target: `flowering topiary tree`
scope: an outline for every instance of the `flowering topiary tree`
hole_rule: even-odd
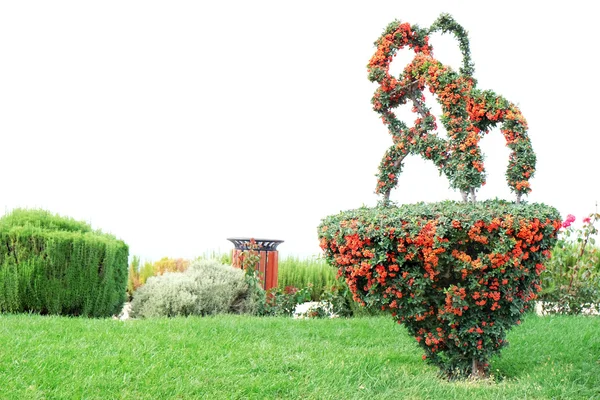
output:
[[[425,352],[423,357],[436,365],[451,378],[488,375],[490,358],[506,345],[506,334],[528,308],[540,289],[539,275],[555,243],[561,223],[558,210],[543,204],[527,204],[521,201],[522,195],[530,192],[529,180],[535,171],[535,158],[527,132],[526,121],[517,107],[492,91],[481,91],[476,88],[466,32],[448,15],[442,14],[429,29],[396,21],[390,24],[376,43],[377,51],[368,64],[369,80],[380,83],[371,102],[392,134],[393,144],[382,159],[376,192],[384,197],[378,207],[352,210],[325,218],[319,227],[320,244],[328,260],[346,280],[358,302],[390,311],[398,322],[404,324]],[[464,202],[423,203],[394,207],[389,200],[391,189],[396,186],[404,158],[410,154],[417,154],[434,162],[449,179],[451,187],[460,190]],[[509,186],[517,196],[516,203],[499,200],[476,202],[476,192],[485,182],[483,159],[478,143],[482,136],[498,124],[512,152],[506,174]],[[433,58],[433,48],[428,42],[428,34],[435,31],[450,32],[456,36],[464,58],[458,73]],[[436,120],[425,104],[423,93],[427,88],[436,95],[444,113],[441,119],[448,133],[447,141],[435,134]],[[415,51],[415,57],[398,78],[389,75],[389,66],[396,52],[406,47]],[[418,116],[413,127],[409,127],[395,116],[393,108],[412,101],[413,110]]]
[[[483,157],[478,143],[484,133],[502,122],[501,130],[511,151],[510,159],[506,174],[509,186],[517,195],[517,202],[520,202],[521,196],[530,192],[529,182],[535,171],[536,158],[527,134],[527,124],[519,109],[513,104],[490,90],[482,91],[476,88],[476,81],[472,76],[474,69],[471,59],[467,34],[449,15],[443,14],[428,30],[397,21],[390,24],[376,42],[377,50],[368,64],[369,79],[380,84],[371,100],[374,108],[388,128],[394,143],[386,153],[381,163],[378,183],[376,192],[384,195],[384,201],[388,202],[391,189],[396,186],[404,158],[409,154],[416,154],[433,161],[449,180],[451,187],[460,190],[465,202],[469,194],[474,203],[476,190],[485,184]],[[428,34],[436,31],[451,32],[457,37],[463,57],[463,65],[457,73],[437,60],[432,56],[433,48],[428,42]],[[446,140],[431,132],[436,128],[436,120],[424,102],[423,92],[426,86],[436,95],[444,113],[441,119],[450,139]],[[416,55],[412,63],[408,64],[399,78],[390,75],[389,68],[392,60],[397,51],[406,47],[413,49]],[[413,110],[418,116],[413,127],[409,127],[397,118],[392,109],[409,101],[413,102]]]

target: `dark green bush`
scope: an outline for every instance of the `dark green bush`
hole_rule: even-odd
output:
[[[43,210],[32,210],[18,209],[0,219],[0,312],[32,312],[44,314],[77,315],[96,317],[106,317],[118,313],[123,305],[126,295],[128,256],[128,245],[111,235],[92,230],[89,224],[49,213]]]

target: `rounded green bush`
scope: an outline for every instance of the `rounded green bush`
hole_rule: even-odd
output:
[[[118,313],[124,303],[127,279],[128,247],[125,243],[111,235],[92,230],[89,224],[39,210],[16,209],[0,219],[0,312],[32,312],[44,314],[75,315],[98,317],[106,317]]]
[[[160,276],[152,277],[134,293],[131,308],[131,317],[165,317],[199,315],[208,315],[222,313],[244,313],[253,311],[254,305],[252,294],[245,279],[244,271],[230,266],[221,264],[215,260],[195,260],[184,273],[168,272]]]

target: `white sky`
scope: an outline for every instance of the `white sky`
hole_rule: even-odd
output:
[[[595,60],[599,35],[591,2],[374,1],[370,2],[328,1],[142,1],[20,1],[0,3],[0,214],[18,207],[37,207],[85,221],[126,241],[131,253],[153,261],[165,256],[190,258],[212,250],[229,251],[233,246],[226,237],[247,236],[285,240],[279,248],[281,255],[319,255],[316,228],[322,217],[348,209],[374,204],[377,167],[392,139],[369,103],[376,84],[368,82],[366,65],[375,50],[373,43],[394,18],[428,27],[441,12],[448,12],[469,32],[478,88],[491,89],[518,105],[529,123],[529,133],[539,161],[529,200],[554,205],[564,217],[570,212],[580,220],[594,210],[599,197],[596,119],[600,86]],[[400,203],[460,199],[430,162],[411,157],[391,198]],[[503,178],[509,154],[498,128],[482,141],[489,181],[478,198],[512,198]],[[456,69],[461,61],[454,37],[433,36],[434,56]],[[393,66],[398,73],[412,57],[406,50]]]

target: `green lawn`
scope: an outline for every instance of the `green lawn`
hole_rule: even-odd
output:
[[[489,382],[448,382],[438,379],[436,368],[426,365],[421,359],[421,352],[402,327],[385,317],[323,320],[295,320],[287,318],[263,318],[243,316],[227,316],[126,321],[17,315],[1,315],[0,320],[0,398],[7,399],[339,399],[583,399],[600,398],[600,317],[527,317],[522,325],[514,328],[509,337],[511,344],[492,364],[494,378]]]

